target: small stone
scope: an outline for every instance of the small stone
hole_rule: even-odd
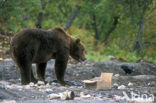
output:
[[[126,89],[126,86],[125,85],[120,85],[122,86],[118,86],[119,91],[120,90],[122,90]]]

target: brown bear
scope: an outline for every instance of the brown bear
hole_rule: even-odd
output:
[[[20,73],[21,77],[21,82],[23,85],[27,84],[31,82],[37,82],[32,72],[32,63],[36,63],[36,69],[37,75],[39,79],[40,80],[44,81],[44,78],[47,61],[51,59],[55,59],[55,71],[57,80],[60,84],[65,85],[64,76],[69,56],[70,56],[80,62],[85,60],[84,47],[80,41],[80,39],[77,39],[72,37],[66,33],[63,29],[59,28],[54,28],[50,30],[34,29],[27,29],[23,30],[13,37],[13,38],[10,43],[10,47],[11,55],[14,61],[19,68]]]

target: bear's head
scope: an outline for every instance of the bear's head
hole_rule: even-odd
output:
[[[72,46],[70,53],[71,57],[80,62],[85,61],[86,60],[85,55],[85,51],[84,47],[80,41],[79,37],[78,39],[75,39]]]

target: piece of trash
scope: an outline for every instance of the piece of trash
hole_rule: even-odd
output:
[[[150,82],[149,81],[148,86],[155,86],[156,84],[156,82]]]
[[[118,86],[119,91],[120,90],[122,90],[126,89],[126,86],[125,85],[120,85],[122,86]]]
[[[63,100],[73,100],[75,97],[75,95],[73,91],[67,91],[62,93],[56,94],[53,93],[48,95],[48,99],[56,99],[61,98]]]
[[[116,82],[115,84],[114,82],[113,87],[117,88],[119,86]]]
[[[46,89],[45,91],[49,94],[51,94],[55,92],[51,89]]]
[[[97,81],[89,80],[84,80],[83,83],[85,84],[85,88],[90,89],[95,89],[97,85]]]
[[[45,86],[41,85],[40,84],[39,89],[43,89],[44,87]]]
[[[118,78],[120,75],[118,74],[113,75]]]
[[[0,88],[5,89],[7,89],[6,85],[2,84],[1,86],[0,84]]]
[[[3,61],[5,59],[1,58],[0,57],[0,61]]]
[[[129,87],[133,87],[135,85],[133,83],[129,82],[128,85]]]
[[[75,95],[73,91],[65,91],[67,92],[60,93],[60,98],[63,100],[73,100],[75,96]]]
[[[87,94],[89,95],[85,95],[84,92],[80,92],[80,97],[84,99],[92,98],[91,97],[91,95]]]
[[[120,102],[122,98],[121,96],[115,95],[114,94],[114,99],[116,102]]]
[[[71,81],[72,85],[77,86],[83,86],[83,83],[76,81],[72,81],[72,83]]]
[[[18,103],[14,100],[3,100],[2,103]]]
[[[35,83],[31,82],[29,83],[30,87],[33,87],[35,85],[33,84]]]
[[[101,81],[97,81],[97,88],[95,89],[100,90],[107,90],[111,89],[111,85],[113,73],[101,73],[100,80]]]
[[[30,85],[25,85],[24,88],[26,89],[30,89]]]
[[[38,81],[37,84],[39,85],[43,85],[46,84],[42,81]]]
[[[49,94],[48,97],[48,99],[56,99],[60,98],[60,95],[58,94]]]
[[[60,86],[60,84],[55,82],[52,82],[51,85],[58,86]]]

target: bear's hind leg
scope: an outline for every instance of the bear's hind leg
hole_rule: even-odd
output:
[[[37,75],[39,79],[39,80],[44,81],[45,77],[44,78],[45,74],[45,71],[47,63],[37,63],[36,65],[36,69]]]
[[[37,80],[34,76],[32,69],[31,71],[31,82],[37,83]]]

